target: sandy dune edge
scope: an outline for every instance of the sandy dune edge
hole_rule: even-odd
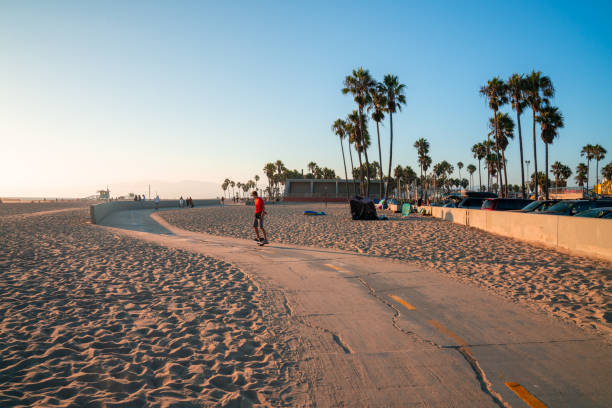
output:
[[[564,254],[557,251],[494,235],[486,232],[436,219],[413,216],[404,219],[394,216],[390,221],[351,221],[345,205],[329,205],[326,210],[319,204],[309,205],[268,205],[266,223],[271,241],[301,245],[341,249],[412,262],[488,288],[504,296],[544,310],[553,315],[570,320],[583,327],[593,328],[608,335],[612,332],[611,291],[612,265],[603,261]],[[173,225],[187,230],[248,239],[252,238],[252,207],[228,206],[159,212],[161,216]],[[306,209],[325,210],[329,215],[322,217],[308,217],[301,214]]]
[[[65,406],[136,407],[143,406],[176,407],[276,405],[293,406],[293,383],[289,376],[290,363],[284,362],[280,329],[269,325],[259,288],[243,271],[227,263],[198,254],[157,246],[88,225],[84,209],[35,217],[0,217],[0,406]]]

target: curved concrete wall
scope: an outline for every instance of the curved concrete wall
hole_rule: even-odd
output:
[[[548,215],[498,211],[474,210],[438,207],[431,207],[432,216],[456,223],[477,228],[500,235],[531,242],[535,242],[552,248],[564,250],[579,255],[596,256],[612,262],[612,220],[564,216]]]
[[[90,210],[91,222],[95,224],[99,223],[104,217],[113,212],[137,209],[155,209],[155,203],[151,200],[146,201],[114,201],[93,205],[90,206]],[[207,200],[204,199],[200,200],[193,200],[194,206],[199,207],[219,205],[219,200],[213,199]],[[159,208],[178,208],[178,200],[160,200]]]

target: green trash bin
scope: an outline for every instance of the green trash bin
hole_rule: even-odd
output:
[[[402,209],[401,213],[402,217],[406,217],[409,216],[411,209],[411,205],[408,203],[406,203],[402,205]]]

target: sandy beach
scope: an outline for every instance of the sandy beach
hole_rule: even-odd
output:
[[[46,202],[42,202],[0,203],[0,217],[24,214],[33,214],[41,212],[57,211],[61,210],[77,208],[88,208],[90,203],[85,201],[48,201]]]
[[[415,263],[463,281],[485,287],[505,297],[556,316],[609,335],[612,329],[612,318],[610,294],[612,273],[612,265],[600,260],[564,254],[554,250],[491,234],[475,229],[428,217],[413,216],[403,219],[398,216],[391,216],[389,221],[351,221],[346,205],[330,204],[326,210],[322,204],[307,205],[268,205],[266,223],[270,241],[318,247],[341,249]],[[162,217],[177,227],[192,231],[249,239],[254,235],[251,227],[253,207],[243,206],[228,206],[161,212]],[[305,209],[327,211],[327,216],[309,217],[302,214]]]
[[[293,395],[288,363],[283,357],[282,328],[271,325],[259,286],[243,271],[227,263],[200,254],[158,246],[88,224],[87,210],[77,209],[36,216],[0,216],[0,402],[1,406],[178,407],[271,405],[291,407]],[[48,209],[19,204],[31,212]]]

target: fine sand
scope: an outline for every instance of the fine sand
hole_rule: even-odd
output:
[[[153,407],[252,406],[294,406],[290,365],[284,357],[283,329],[271,324],[262,291],[243,271],[227,263],[198,254],[154,245],[87,224],[87,211],[83,209],[36,216],[0,217],[0,406]]]
[[[23,214],[30,214],[76,208],[85,208],[89,206],[90,202],[82,201],[49,201],[45,202],[39,202],[25,203],[27,202],[19,203],[0,203],[0,217]]]
[[[407,218],[392,215],[390,221],[351,221],[348,207],[343,204],[330,204],[326,210],[321,204],[307,205],[268,205],[265,225],[270,241],[317,247],[335,248],[412,262],[449,275],[455,278],[484,286],[506,297],[546,311],[551,314],[574,322],[583,327],[593,328],[609,335],[612,331],[611,291],[612,265],[604,261],[564,254],[554,250],[499,236],[476,229],[433,218],[413,215]],[[254,236],[252,228],[253,206],[225,206],[160,212],[161,216],[173,225],[187,230],[248,239]],[[303,216],[305,209],[327,211],[327,216]]]

